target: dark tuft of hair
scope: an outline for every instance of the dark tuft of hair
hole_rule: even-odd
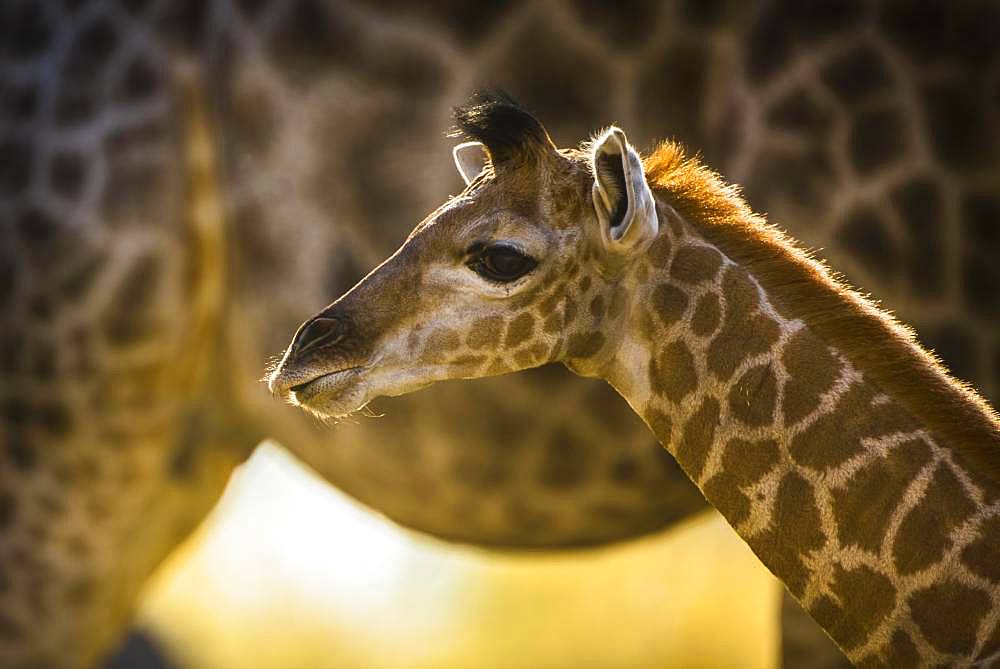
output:
[[[482,142],[486,147],[494,165],[522,157],[541,150],[555,149],[542,124],[505,92],[498,89],[476,91],[465,104],[453,109],[455,128],[450,134]]]

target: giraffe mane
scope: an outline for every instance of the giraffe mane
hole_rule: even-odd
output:
[[[686,157],[683,147],[673,142],[662,142],[644,161],[648,180],[653,191],[671,205],[709,241],[755,276],[779,311],[794,304],[794,311],[812,330],[832,344],[884,390],[900,400],[903,406],[967,459],[973,471],[1000,484],[1000,416],[970,385],[953,378],[938,357],[920,346],[912,329],[850,286],[842,276],[834,272],[777,227],[751,211],[736,186],[726,184],[722,178],[695,158]]]

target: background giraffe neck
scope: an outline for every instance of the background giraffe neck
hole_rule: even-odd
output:
[[[628,281],[633,306],[619,352],[609,366],[608,379],[629,400],[708,498],[853,660],[874,659],[895,663],[912,656],[934,663],[996,652],[988,637],[998,615],[998,585],[993,581],[1000,502],[1000,487],[968,466],[964,454],[936,440],[927,426],[787,307],[777,308],[757,278],[674,216]],[[961,620],[945,620],[939,612],[954,607]]]

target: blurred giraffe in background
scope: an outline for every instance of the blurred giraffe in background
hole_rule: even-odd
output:
[[[746,190],[749,200],[912,323],[955,372],[995,401],[1000,390],[1000,270],[996,266],[1000,204],[998,16],[992,3],[874,3],[696,2],[650,3],[524,2],[488,8],[457,3],[431,9],[347,1],[5,2],[0,13],[0,503],[0,659],[5,666],[28,661],[86,665],[107,652],[123,631],[138,588],[152,569],[211,508],[231,471],[262,438],[274,437],[342,489],[401,524],[454,540],[509,547],[594,545],[652,532],[703,508],[702,499],[623,402],[601,384],[581,382],[558,368],[457,387],[445,385],[375,406],[385,417],[323,431],[293,409],[275,405],[259,382],[263,362],[285,345],[288,331],[343,291],[403,240],[415,217],[461,187],[440,130],[472,87],[501,84],[546,120],[557,145],[577,140],[598,122],[617,120],[639,146],[673,135]],[[558,395],[560,410],[541,416],[529,409],[543,396]]]

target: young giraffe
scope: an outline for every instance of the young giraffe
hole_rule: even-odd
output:
[[[336,0],[74,0],[14,0],[0,4],[0,530],[0,666],[43,657],[51,664],[85,663],[119,636],[146,575],[209,509],[234,466],[263,438],[273,436],[340,488],[401,524],[453,540],[492,545],[542,547],[605,543],[651,532],[700,509],[705,502],[617,397],[602,384],[575,384],[554,367],[457,388],[445,386],[380,405],[384,419],[339,427],[335,437],[269,399],[257,381],[262,360],[285,343],[287,330],[358,278],[358,270],[393,247],[413,210],[426,210],[456,179],[450,169],[426,170],[426,154],[443,149],[435,129],[471,81],[499,80],[553,115],[552,136],[579,137],[598,112],[611,112],[642,138],[674,133],[747,188],[748,197],[913,321],[955,372],[990,393],[1000,378],[995,225],[998,202],[995,69],[997,9],[982,3],[849,2],[835,9],[818,3],[677,1],[601,5],[573,0],[461,5],[441,12],[428,5]],[[187,281],[221,278],[197,263],[197,228],[188,225],[187,106],[176,97],[176,62],[193,66],[205,88],[195,96],[212,122],[222,207],[224,312],[192,321]],[[179,412],[155,379],[164,368],[184,368],[207,349],[213,366]],[[175,347],[197,322],[219,326],[205,347]],[[556,394],[560,412],[530,411]]]
[[[622,394],[741,536],[854,662],[860,665],[971,664],[1000,658],[1000,418],[972,390],[960,384],[915,343],[912,333],[838,281],[782,234],[749,211],[734,189],[668,142],[643,161],[617,127],[607,129],[584,150],[557,150],[538,121],[502,94],[481,94],[456,112],[457,126],[474,142],[456,150],[460,166],[470,150],[485,149],[489,167],[476,175],[468,171],[468,188],[420,223],[399,250],[335,303],[301,326],[269,382],[273,392],[314,413],[338,417],[360,409],[375,396],[403,394],[441,380],[502,374],[560,360],[580,375],[603,378]]]

